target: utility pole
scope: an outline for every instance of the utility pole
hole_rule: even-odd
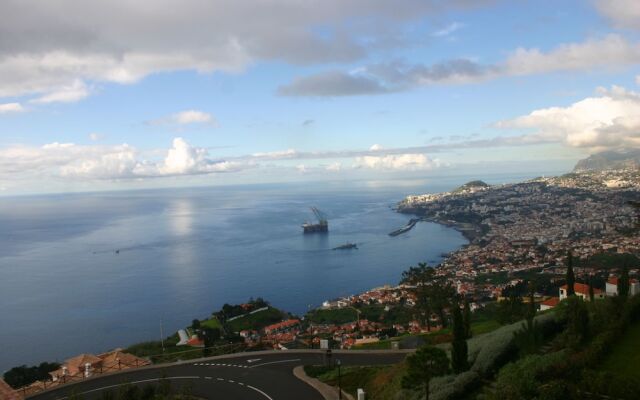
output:
[[[339,396],[339,400],[342,400],[342,396],[341,381],[341,371],[340,366],[341,368],[341,362],[340,360],[336,360],[336,363],[338,367],[338,378]]]
[[[161,343],[162,351],[163,355],[165,351],[164,342],[164,338],[163,329],[162,318],[160,318],[160,333]]]

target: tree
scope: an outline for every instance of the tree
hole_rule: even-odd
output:
[[[463,320],[465,331],[465,335],[467,339],[471,338],[472,336],[471,323],[471,314],[470,305],[468,299],[465,299],[464,303]]]
[[[197,319],[193,319],[191,327],[195,330],[200,329],[201,325],[200,321]]]
[[[430,298],[432,306],[436,313],[439,317],[443,328],[448,327],[448,322],[445,313],[445,309],[451,305],[456,293],[455,289],[449,281],[444,277],[436,278],[430,288],[429,298]]]
[[[523,325],[522,329],[514,333],[514,341],[522,354],[533,354],[541,343],[542,341],[542,333],[537,323],[534,319],[536,314],[535,295],[535,286],[533,282],[530,282],[529,287],[529,301],[527,305],[526,317],[526,321]]]
[[[630,284],[629,281],[629,273],[628,268],[626,264],[624,264],[621,275],[618,281],[618,295],[622,298],[624,298],[628,297]]]
[[[593,285],[593,278],[591,275],[589,278],[589,299],[592,303],[594,301],[595,297]]]
[[[422,323],[426,325],[428,330],[431,331],[430,319],[432,308],[430,298],[430,286],[432,283],[435,276],[435,271],[425,263],[419,263],[417,267],[411,267],[402,273],[402,279],[401,283],[414,286],[413,292],[416,297],[416,307]]]
[[[579,297],[573,296],[568,299],[566,307],[567,324],[566,333],[570,346],[576,347],[582,344],[588,336],[589,330],[589,315],[585,302]]]
[[[574,286],[575,284],[575,278],[573,270],[573,257],[571,251],[568,251],[567,260],[567,271],[566,276],[567,292],[567,296],[574,296],[575,294]]]
[[[408,369],[407,373],[402,379],[402,386],[405,388],[419,388],[423,387],[425,391],[425,399],[429,400],[429,382],[431,378],[443,375],[449,372],[449,360],[445,352],[441,349],[430,346],[423,346],[413,354],[407,357],[407,365]]]
[[[465,371],[469,368],[468,361],[468,348],[466,338],[466,332],[465,327],[461,313],[459,304],[453,304],[453,335],[451,356],[452,358],[452,368],[455,373],[460,373]]]

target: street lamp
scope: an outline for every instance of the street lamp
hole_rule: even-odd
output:
[[[340,366],[341,368],[341,362],[340,360],[336,360],[336,363],[338,367],[338,378],[339,396],[339,400],[342,400],[341,380],[341,371]]]

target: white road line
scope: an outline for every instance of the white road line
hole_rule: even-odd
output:
[[[260,359],[262,358],[257,358],[255,359],[249,359],[245,361],[248,363],[252,363],[258,361],[262,360]]]
[[[244,386],[245,384],[241,382],[237,382],[239,385]]]
[[[137,381],[129,382],[125,382],[128,384],[136,384],[162,380],[163,379],[199,379],[199,376],[186,376],[182,377],[176,377],[156,378]],[[107,386],[79,393],[77,394],[80,395],[95,392],[122,386],[122,383],[119,384]],[[69,397],[63,397],[58,400],[63,400]]]
[[[224,381],[224,379],[220,378],[215,378],[219,381]]]
[[[272,364],[283,363],[290,362],[299,361],[302,359],[287,359],[289,360],[284,360],[268,362],[254,365],[248,368],[255,368],[261,366]]]
[[[230,379],[228,380],[230,383],[234,383],[236,382]]]
[[[250,385],[247,385],[245,386],[261,394],[265,397],[270,400],[274,400],[264,392]]]

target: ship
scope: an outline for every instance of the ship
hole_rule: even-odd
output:
[[[341,250],[354,249],[358,249],[357,244],[348,242],[344,244],[333,248],[333,250]]]
[[[311,207],[312,212],[313,212],[317,219],[317,223],[306,222],[302,225],[304,234],[315,233],[328,233],[328,222],[325,214],[315,207]]]

